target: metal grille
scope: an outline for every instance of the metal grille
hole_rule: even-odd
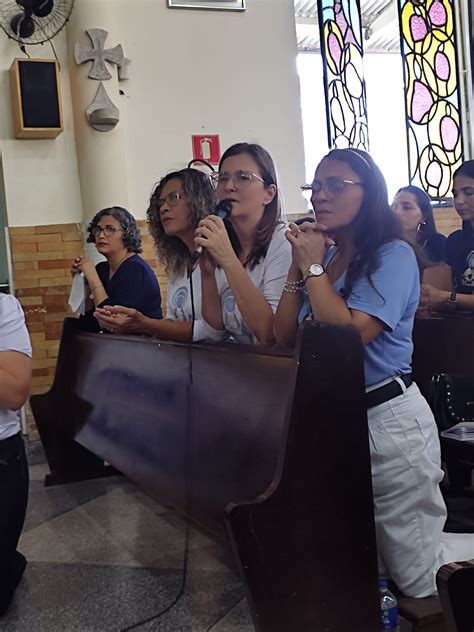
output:
[[[399,26],[396,0],[361,0],[362,20],[365,52],[390,53],[399,52],[400,46]],[[296,32],[297,32],[298,48],[299,52],[320,52],[320,41],[317,8],[317,0],[295,0]]]

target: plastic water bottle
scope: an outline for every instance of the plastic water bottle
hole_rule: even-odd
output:
[[[387,580],[379,580],[379,586],[382,621],[381,631],[399,632],[399,623],[398,604],[396,598],[388,588],[388,584]]]

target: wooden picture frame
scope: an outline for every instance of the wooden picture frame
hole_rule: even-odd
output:
[[[219,10],[234,11],[246,11],[246,0],[168,0],[168,8],[193,9]]]
[[[10,68],[10,80],[13,118],[15,135],[16,139],[48,139],[55,138],[64,130],[59,69],[59,64],[57,60],[51,59],[37,59],[15,58]]]

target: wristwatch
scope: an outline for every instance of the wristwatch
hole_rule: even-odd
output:
[[[303,275],[303,279],[305,283],[309,278],[314,277],[318,277],[322,275],[326,272],[324,268],[321,264],[317,263],[315,263],[311,265],[304,271]]]
[[[447,310],[451,312],[452,312],[456,311],[457,299],[457,294],[456,289],[453,288],[450,293],[447,303]]]

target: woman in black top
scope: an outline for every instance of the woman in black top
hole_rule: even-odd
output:
[[[107,259],[95,265],[90,259],[78,256],[72,264],[71,273],[74,275],[82,272],[87,283],[86,290],[90,295],[95,307],[121,305],[139,310],[150,318],[162,318],[160,288],[154,272],[147,262],[137,254],[142,251],[140,233],[134,217],[126,210],[120,207],[105,208],[94,216],[88,228],[89,235],[87,241],[96,244],[97,251]],[[93,310],[88,313],[90,319]]]
[[[392,207],[399,217],[407,240],[416,245],[428,261],[434,263],[444,262],[446,258],[446,237],[437,232],[434,219],[430,198],[423,190],[415,186],[410,185],[399,189],[394,198]]]
[[[420,306],[423,310],[446,311],[474,311],[474,159],[463,163],[454,173],[453,188],[454,207],[463,221],[462,229],[454,232],[448,238],[446,248],[447,255],[446,260],[451,268],[453,285],[451,292],[441,291],[429,285],[423,285]]]

